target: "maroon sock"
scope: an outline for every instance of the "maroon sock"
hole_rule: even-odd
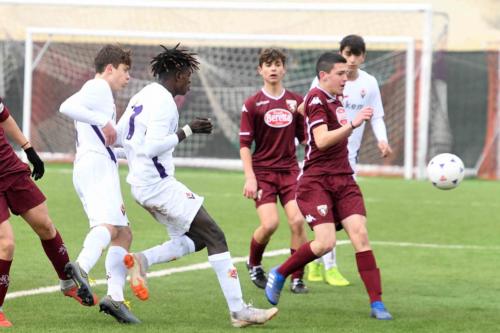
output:
[[[277,271],[286,278],[286,277],[294,272],[299,269],[304,267],[308,263],[318,258],[312,251],[310,246],[310,242],[304,244],[292,255],[281,265],[278,267]]]
[[[0,307],[3,305],[5,297],[6,294],[9,286],[10,278],[9,273],[12,261],[12,260],[8,261],[6,260],[0,259]]]
[[[360,252],[356,253],[356,258],[358,269],[360,276],[364,283],[370,299],[370,302],[381,301],[382,290],[381,285],[381,279],[380,272],[376,264],[375,258],[372,251],[370,250],[368,251]]]
[[[291,279],[303,279],[304,271],[304,266],[302,266],[291,274]],[[291,256],[292,255],[298,250],[292,249],[290,249]]]
[[[47,256],[51,262],[58,275],[61,280],[66,280],[67,278],[64,272],[64,267],[69,261],[69,257],[64,243],[58,231],[56,229],[56,235],[53,239],[45,240],[41,240],[42,245],[45,252]]]
[[[249,263],[250,266],[257,266],[261,265],[263,253],[267,245],[267,243],[263,244],[261,244],[256,241],[254,237],[252,237],[250,248]]]

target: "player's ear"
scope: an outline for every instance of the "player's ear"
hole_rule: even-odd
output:
[[[104,70],[105,73],[112,73],[114,66],[111,64],[107,64]]]

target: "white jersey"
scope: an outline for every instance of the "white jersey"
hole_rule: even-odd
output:
[[[104,137],[100,129],[110,121],[113,125],[116,120],[116,109],[111,88],[105,80],[99,78],[95,78],[86,82],[78,92],[68,98],[60,107],[60,112],[68,116],[74,120],[77,136],[76,141],[77,159],[86,152],[90,151],[108,156],[115,162],[117,161],[111,148],[105,146],[104,141]]]
[[[155,184],[165,178],[174,176],[173,151],[178,141],[177,132],[179,116],[176,104],[171,93],[159,83],[150,83],[132,97],[123,116],[119,120],[117,128],[118,134],[118,144],[123,146],[128,161],[129,171],[127,178],[127,182],[134,186],[145,186]]]
[[[346,111],[348,120],[352,121],[357,113],[364,107],[372,107],[374,111],[371,121],[371,125],[374,133],[378,141],[382,140],[388,142],[387,137],[386,128],[383,120],[384,112],[378,83],[375,77],[358,68],[358,77],[354,80],[348,80],[344,88],[342,103]],[[349,158],[352,167],[356,160],[361,144],[365,125],[364,121],[361,126],[355,129],[348,139],[348,144]],[[311,85],[311,88],[316,87],[320,84],[316,76]]]

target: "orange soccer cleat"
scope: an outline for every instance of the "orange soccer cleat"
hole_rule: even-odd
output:
[[[6,318],[4,313],[2,312],[0,312],[0,327],[11,327],[12,325],[12,323]]]
[[[78,287],[75,285],[65,290],[61,290],[65,296],[73,298],[81,304],[87,306],[89,305],[82,302],[82,298],[78,295]],[[94,304],[92,305],[96,305],[98,302],[99,301],[97,296],[94,293],[93,296],[93,300]]]
[[[130,277],[130,286],[135,296],[139,299],[143,301],[147,300],[149,297],[149,291],[147,285],[145,268],[145,264],[143,261],[147,259],[141,254],[127,253],[124,258],[124,263],[128,270]]]

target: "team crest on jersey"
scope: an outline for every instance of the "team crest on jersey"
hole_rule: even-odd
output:
[[[186,192],[186,197],[189,199],[195,199],[195,197],[193,193],[191,192]]]
[[[328,212],[328,208],[327,205],[321,205],[317,206],[317,211],[320,215],[324,217],[325,216],[326,216]]]
[[[228,277],[235,279],[239,278],[238,277],[237,271],[235,267],[231,267],[233,268],[229,269],[228,273]]]
[[[360,93],[360,94],[363,99],[366,95],[366,90],[364,89],[362,89]]]
[[[297,101],[295,100],[288,100],[287,98],[286,102],[288,110],[293,113],[294,112],[297,110]]]
[[[287,110],[283,109],[272,109],[268,111],[267,111],[264,116],[264,122],[269,126],[275,128],[282,128],[287,126],[291,124],[293,120],[293,116],[291,112]]]
[[[124,216],[126,213],[125,207],[123,203],[122,204],[120,208],[121,211]]]
[[[338,107],[336,110],[336,114],[338,122],[343,126],[343,125],[347,124],[348,121],[346,112],[344,108],[342,107]]]

